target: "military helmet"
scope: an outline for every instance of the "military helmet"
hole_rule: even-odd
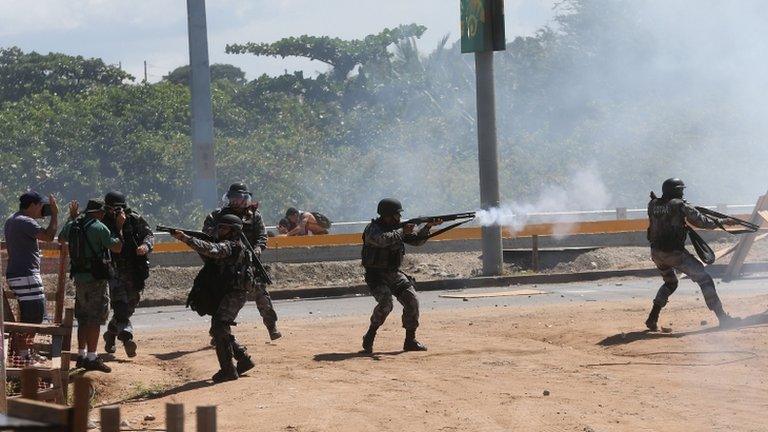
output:
[[[246,185],[242,183],[234,183],[232,184],[231,184],[226,195],[228,197],[232,196],[230,195],[250,194]]]
[[[683,181],[678,178],[669,178],[663,182],[662,188],[662,192],[664,196],[671,197],[682,197],[683,191],[686,187]]]
[[[113,190],[107,193],[104,198],[104,205],[111,207],[126,207],[126,199],[124,194],[118,191]]]
[[[241,230],[243,226],[243,222],[241,218],[233,214],[225,214],[219,218],[218,223],[217,221],[217,226],[227,226],[237,230]]]
[[[378,204],[377,209],[377,213],[381,216],[392,216],[403,211],[402,205],[399,200],[392,198],[383,198]]]

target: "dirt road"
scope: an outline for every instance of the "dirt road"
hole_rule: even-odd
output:
[[[507,306],[457,301],[464,309],[425,308],[419,336],[430,348],[426,353],[401,353],[402,337],[397,308],[378,336],[375,356],[356,355],[368,313],[351,311],[332,315],[287,314],[281,321],[284,338],[274,343],[265,343],[266,332],[249,319],[235,329],[258,363],[257,369],[237,381],[213,386],[208,379],[217,368],[203,321],[185,322],[175,328],[140,329],[140,355],[131,361],[118,356],[111,375],[92,375],[98,378],[99,404],[121,402],[124,416],[134,428],[162,428],[165,402],[183,402],[191,420],[196,405],[218,404],[220,430],[229,431],[649,431],[766,431],[765,411],[768,406],[768,326],[766,281],[756,282],[757,290],[729,293],[728,285],[720,289],[728,309],[748,318],[740,328],[724,330],[714,327],[716,320],[705,308],[700,295],[692,289],[683,289],[663,312],[661,323],[666,326],[671,322],[675,332],[650,334],[640,330],[657,280],[646,280],[647,297],[634,299],[521,304]],[[143,421],[146,414],[155,415],[156,421]]]

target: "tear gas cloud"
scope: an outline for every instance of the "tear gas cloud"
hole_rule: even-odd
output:
[[[607,207],[612,200],[598,173],[594,169],[577,171],[570,176],[571,182],[562,187],[556,186],[547,186],[536,200],[529,202],[515,202],[504,204],[499,207],[478,211],[477,219],[481,226],[501,225],[515,232],[522,230],[529,221],[530,215],[534,213],[541,213],[601,209]],[[577,220],[577,215],[554,215],[555,236],[560,237],[568,235]]]

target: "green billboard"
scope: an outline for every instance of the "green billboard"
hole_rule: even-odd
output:
[[[460,0],[461,12],[461,52],[465,53],[504,50],[506,45],[505,36],[504,11],[504,0]]]

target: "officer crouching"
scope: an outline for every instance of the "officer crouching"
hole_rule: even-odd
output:
[[[201,294],[207,296],[210,302],[208,313],[212,316],[210,333],[213,337],[220,370],[213,375],[212,380],[216,383],[234,380],[255,366],[245,347],[237,343],[230,327],[236,324],[237,315],[246,302],[247,294],[254,286],[256,280],[253,270],[251,253],[240,239],[242,234],[243,222],[239,217],[230,214],[219,217],[215,238],[218,242],[209,242],[188,236],[181,231],[174,231],[172,235],[206,258],[210,258],[201,272],[208,271],[215,273],[212,279],[215,283],[200,290]],[[233,358],[237,361],[237,365],[233,365]]]
[[[415,224],[401,224],[401,214],[403,210],[400,201],[388,197],[379,202],[377,212],[380,217],[371,221],[363,232],[362,264],[365,269],[365,281],[377,303],[371,316],[369,329],[363,338],[363,353],[373,353],[373,344],[378,328],[382,325],[393,308],[392,295],[403,305],[402,324],[406,331],[403,351],[427,351],[426,347],[415,339],[416,330],[419,325],[419,306],[413,279],[399,270],[405,253],[404,243],[414,246],[419,246],[426,243],[431,226],[439,225],[441,221],[426,224],[415,234]]]

